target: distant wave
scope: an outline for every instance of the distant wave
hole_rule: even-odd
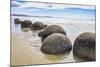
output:
[[[70,20],[81,21],[79,20],[84,21],[95,21],[95,18],[75,18],[71,17],[73,18],[60,17],[47,16],[34,16],[21,14],[11,14],[11,16],[15,16],[26,17],[33,17],[37,18],[35,17],[40,18],[53,18],[58,19],[62,19],[66,20],[64,19]]]
[[[23,16],[28,17],[32,17],[32,16],[21,14],[11,14],[11,16]]]
[[[34,16],[21,14],[11,14],[11,16],[19,16],[30,17],[35,17],[46,18],[65,18],[63,17],[58,17],[46,16]]]

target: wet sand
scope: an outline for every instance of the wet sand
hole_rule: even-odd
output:
[[[16,36],[14,33],[12,36],[12,46],[10,47],[12,47],[11,51],[11,55],[12,59],[11,58],[11,63],[12,67],[14,65],[25,65],[29,64],[27,65],[34,64],[40,64],[38,63],[42,64],[51,62],[41,56],[40,55],[35,49],[36,48],[28,46],[27,42],[23,41],[25,40],[21,38]]]
[[[57,63],[62,62],[60,61],[64,59],[64,55],[60,55],[58,56],[54,55],[44,54],[40,51],[40,48],[35,47],[37,48],[29,46],[29,44],[25,41],[26,40],[18,36],[18,34],[12,34],[11,40],[12,39],[11,45],[12,43],[11,48],[11,66],[21,65],[25,65],[40,64],[44,64],[53,63]]]
[[[42,53],[40,50],[40,48],[42,44],[41,39],[38,37],[37,33],[40,31],[32,31],[28,29],[27,31],[27,29],[21,30],[20,25],[14,25],[13,21],[12,20],[12,24],[11,29],[12,27],[11,34],[11,66],[22,65],[27,65],[42,64],[57,63],[74,62],[87,61],[82,59],[81,59],[74,56],[72,51],[72,49],[70,53],[63,55],[53,55]],[[87,32],[95,32],[95,24],[93,23],[79,23],[81,22],[75,23],[68,23],[64,22],[66,23],[48,23],[46,24],[50,25],[54,24],[59,25],[66,31],[67,35],[71,41],[72,43],[72,45],[75,39],[80,33]]]

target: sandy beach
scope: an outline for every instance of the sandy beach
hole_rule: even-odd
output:
[[[12,31],[11,40],[11,66],[22,65],[26,65],[41,64],[56,63],[71,62],[73,62],[86,61],[78,58],[76,59],[73,54],[72,49],[71,52],[69,54],[61,55],[55,55],[45,54],[40,51],[40,48],[42,44],[41,40],[38,36],[37,33],[40,31],[34,31],[32,32],[31,30],[27,31],[26,32],[24,28],[24,31],[22,30],[16,32]],[[81,33],[86,31],[95,32],[95,28],[94,24],[87,24],[85,23],[81,25],[80,23],[75,24],[69,23],[67,24],[60,23],[56,24],[59,25],[65,29],[68,37],[69,37],[72,43],[73,43],[76,37]],[[14,29],[17,29],[18,28],[19,30],[18,26],[17,28]]]
[[[37,2],[23,1],[15,1],[15,0],[11,2],[11,23],[10,21],[11,27],[11,66],[29,65],[42,64],[61,63],[63,63],[82,62],[80,61],[85,62],[87,61],[80,58],[75,56],[73,52],[73,45],[76,38],[81,34],[87,32],[91,32],[95,33],[95,15],[96,13],[95,6],[85,6],[84,8],[84,5],[66,4],[52,4],[54,3],[49,4]],[[67,35],[63,37],[64,40],[64,37],[68,37],[68,38],[71,42],[72,46],[72,50],[68,53],[64,54],[55,54],[57,55],[51,54],[47,54],[42,52],[42,50],[40,50],[41,46],[43,46],[43,41],[42,43],[41,39],[38,34],[39,32],[44,30],[47,27],[51,25],[57,25],[61,27],[60,32],[61,32],[61,34],[63,29],[65,34]],[[59,30],[56,26],[57,29],[52,28],[50,29],[54,29],[55,32],[56,30],[58,34]],[[59,47],[61,50],[65,48],[62,47]],[[50,52],[51,50],[53,48],[50,48],[50,50],[48,49]],[[57,40],[57,45],[59,45],[58,42],[58,40]],[[38,22],[40,23],[38,24],[34,24]],[[44,32],[48,34],[48,32],[46,31]],[[44,34],[44,37],[46,37],[46,34]],[[59,41],[61,43],[63,43],[62,39],[61,42]],[[50,35],[52,32],[51,30]],[[58,46],[56,46],[57,48],[58,49]],[[35,26],[36,28],[36,29],[34,28]],[[58,39],[56,37],[54,38]],[[48,43],[49,42],[45,43],[48,44]],[[56,43],[56,40],[54,40],[55,41]],[[65,45],[64,43],[63,45]],[[56,50],[58,51],[60,50]],[[51,44],[50,45],[51,47]]]
[[[40,53],[33,47],[28,46],[27,42],[23,41],[25,40],[21,38],[16,36],[16,34],[13,34],[12,37],[12,44],[11,48],[12,46],[11,53],[11,63],[12,67],[14,65],[28,65],[35,64],[39,64],[52,63],[50,61],[42,57],[44,56],[41,56],[41,53]]]
[[[21,65],[25,65],[40,64],[44,64],[53,63],[57,63],[61,62],[62,59],[64,59],[64,56],[62,55],[57,56],[55,55],[44,54],[40,51],[40,47],[35,46],[35,47],[28,46],[30,45],[25,41],[26,40],[20,37],[16,34],[12,34],[11,41],[12,39],[11,45],[12,43],[11,48],[11,66]]]

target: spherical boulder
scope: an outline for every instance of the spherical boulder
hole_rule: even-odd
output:
[[[46,28],[47,25],[45,25],[41,22],[36,22],[32,24],[31,30],[40,30]]]
[[[95,60],[95,33],[90,32],[86,32],[81,34],[75,39],[73,49],[73,53],[77,56],[83,59],[90,60]]]
[[[41,51],[45,53],[52,54],[63,54],[68,52],[72,49],[72,45],[71,42],[67,36],[63,34],[59,33],[54,33],[50,35],[43,41],[41,48]]]
[[[22,24],[21,22],[21,28],[31,28],[32,24],[32,21],[28,20],[24,20]]]
[[[14,21],[15,24],[20,24],[24,21],[21,21],[19,18],[15,18]]]
[[[66,35],[66,33],[63,28],[58,25],[51,25],[49,26],[44,30],[38,33],[38,37],[39,35],[42,39],[42,41],[47,37],[52,34],[55,33],[61,33],[65,35]]]

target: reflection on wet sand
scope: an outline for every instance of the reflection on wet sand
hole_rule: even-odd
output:
[[[62,54],[58,55],[60,54],[55,55],[51,54],[47,54],[43,53],[47,59],[54,62],[58,62],[68,57],[70,53],[69,51],[68,53]]]
[[[68,57],[70,52],[66,54],[62,55],[55,55],[45,54],[40,51],[40,46],[36,47],[32,46],[31,47],[29,43],[28,45],[28,42],[24,41],[26,40],[20,37],[16,34],[13,34],[12,37],[12,44],[11,48],[12,46],[11,51],[12,49],[11,54],[11,64],[12,66],[21,65],[28,65],[37,64],[41,64],[56,63],[60,63],[63,59]]]
[[[21,28],[20,24],[18,25],[16,25],[12,24],[12,36],[11,40],[12,38],[11,47],[12,45],[11,50],[12,50],[11,53],[11,64],[12,66],[21,65],[26,65],[39,64],[43,64],[56,63],[71,62],[79,62],[88,61],[86,60],[85,60],[74,55],[72,50],[68,53],[61,55],[56,55],[46,54],[41,52],[40,48],[42,44],[41,38],[39,37],[38,36],[38,32],[43,31],[41,30],[36,30],[38,31],[32,30],[29,29],[31,28]],[[94,24],[89,23],[91,24],[83,23],[84,24],[78,23],[69,24],[71,23],[66,24],[60,23],[62,24],[56,24],[62,26],[68,35],[67,35],[70,39],[72,43],[73,43],[73,42],[76,37],[76,36],[80,34],[80,32],[90,31],[94,32],[95,31],[95,27]]]
[[[24,32],[27,32],[31,29],[29,28],[22,28],[21,30]]]

